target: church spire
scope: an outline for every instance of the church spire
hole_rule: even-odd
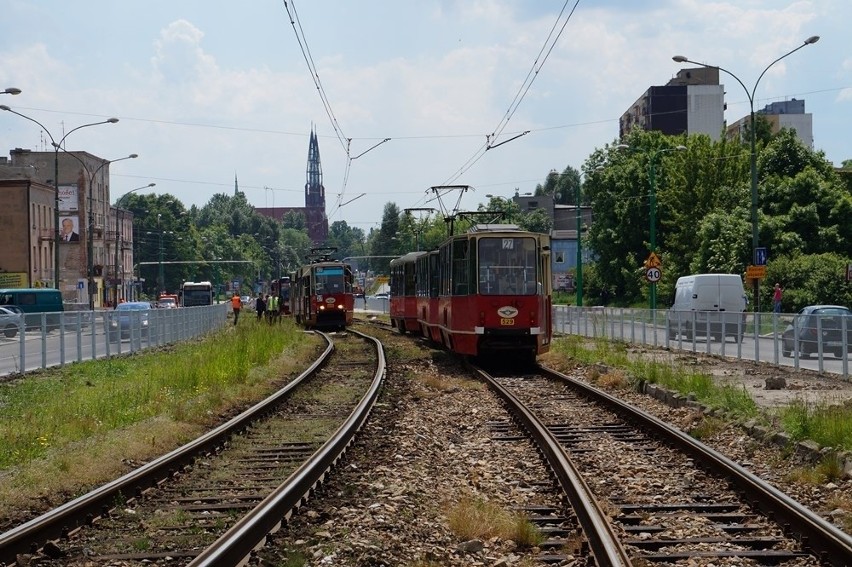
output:
[[[320,208],[325,210],[325,199],[324,188],[322,184],[322,175],[317,135],[312,127],[309,143],[307,171],[307,179],[305,187],[305,206],[311,208]]]

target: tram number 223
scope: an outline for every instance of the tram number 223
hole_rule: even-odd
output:
[[[501,326],[510,326],[514,325],[515,321],[513,318],[501,318],[500,321]]]

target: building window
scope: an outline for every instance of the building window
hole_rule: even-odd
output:
[[[557,264],[561,264],[565,263],[565,256],[564,252],[560,251],[556,253],[555,257],[555,261]]]

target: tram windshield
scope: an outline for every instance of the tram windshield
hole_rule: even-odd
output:
[[[341,266],[334,266],[330,267],[316,267],[314,272],[315,278],[315,294],[330,294],[351,293],[350,285],[345,276],[345,269]]]
[[[479,293],[485,295],[536,295],[539,285],[537,248],[535,239],[527,237],[484,237],[479,239],[478,250]]]

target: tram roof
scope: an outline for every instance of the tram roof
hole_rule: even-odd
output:
[[[470,233],[481,232],[499,232],[522,231],[522,230],[517,224],[499,224],[493,223],[491,224],[477,224],[470,228],[468,232]]]
[[[391,260],[390,265],[393,266],[399,263],[410,262],[414,261],[419,257],[427,254],[429,252],[423,251],[413,251],[415,252],[410,252],[398,258]]]

